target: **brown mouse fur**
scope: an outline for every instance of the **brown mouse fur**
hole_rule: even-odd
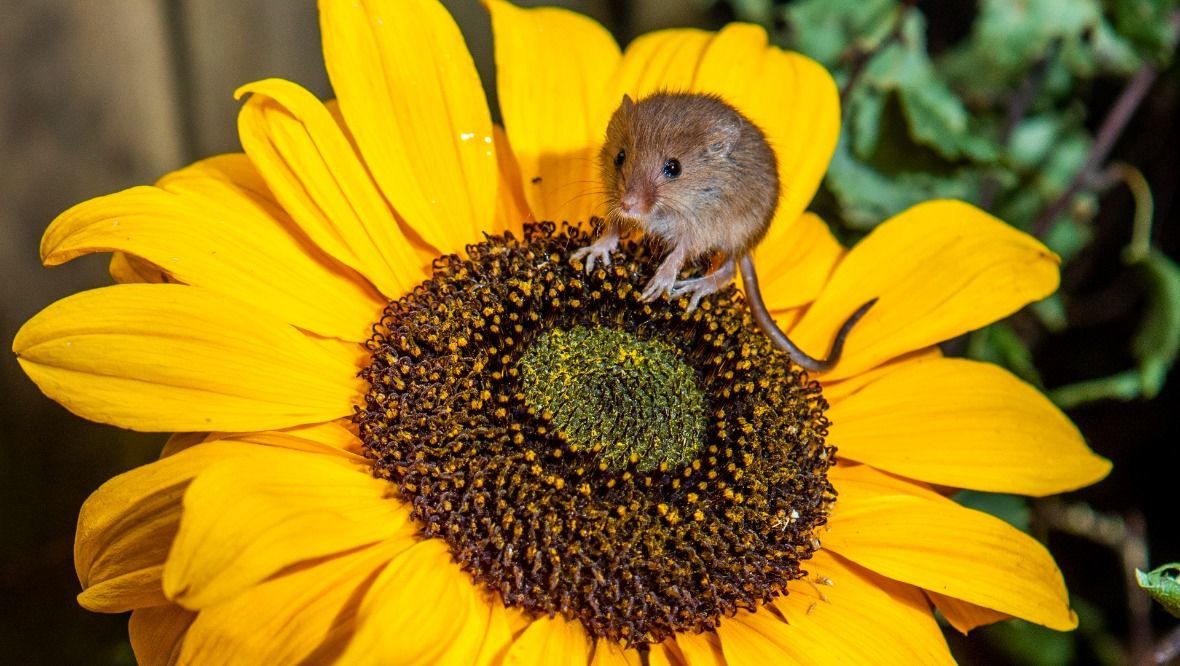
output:
[[[588,273],[598,260],[608,265],[623,229],[633,227],[661,240],[670,251],[642,293],[643,300],[652,301],[666,293],[671,297],[690,295],[689,310],[695,309],[701,298],[730,284],[740,262],[751,312],[763,331],[801,366],[816,371],[829,369],[839,358],[846,334],[877,299],[860,306],[841,326],[827,359],[816,359],[804,353],[778,329],[761,299],[751,252],[765,236],[778,204],[780,189],[775,155],[760,129],[720,97],[704,94],[659,92],[635,102],[625,95],[609,122],[599,158],[600,175],[607,197],[606,225],[599,240],[573,254],[574,259],[585,259]],[[687,261],[719,252],[723,261],[716,270],[699,278],[677,280],[678,274]]]

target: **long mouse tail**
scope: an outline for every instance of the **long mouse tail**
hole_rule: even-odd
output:
[[[771,340],[777,348],[788,353],[797,364],[810,371],[821,372],[832,368],[839,360],[846,337],[852,328],[870,309],[879,300],[875,297],[863,304],[846,319],[835,336],[828,356],[823,359],[817,359],[805,353],[780,330],[764,304],[751,253],[746,253],[740,260],[740,269],[745,288],[746,297],[751,313],[761,329]]]

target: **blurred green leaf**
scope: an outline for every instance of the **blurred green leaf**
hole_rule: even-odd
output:
[[[881,129],[881,117],[885,106],[886,96],[878,91],[861,85],[850,97],[847,110],[849,130],[852,141],[852,149],[857,156],[863,159],[869,158],[877,147]]]
[[[1142,382],[1142,392],[1145,398],[1155,397],[1161,389],[1169,370],[1175,361],[1180,343],[1180,267],[1158,250],[1152,249],[1144,260],[1139,265],[1144,269],[1147,282],[1147,301],[1145,317],[1132,342],[1132,351],[1139,363]]]
[[[728,4],[733,8],[736,19],[743,21],[757,23],[765,26],[771,23],[773,15],[774,8],[772,0],[728,0]]]
[[[1022,620],[1010,620],[981,628],[980,631],[994,647],[1006,655],[1010,663],[1034,666],[1062,666],[1072,663],[1075,657],[1075,648],[1072,634],[1054,631]]]
[[[1171,19],[1172,15],[1177,9],[1177,0],[1107,0],[1106,5],[1113,15],[1114,27],[1120,35],[1124,36],[1139,53],[1160,65],[1166,65],[1171,61],[1177,40],[1177,26]]]
[[[1135,50],[1130,42],[1126,40],[1114,30],[1106,20],[1099,20],[1091,33],[1091,43],[1099,71],[1106,73],[1118,73],[1130,75],[1143,65],[1143,60]]]
[[[1068,320],[1063,302],[1060,293],[1055,293],[1041,300],[1033,303],[1029,306],[1030,311],[1035,315],[1043,326],[1051,332],[1056,333],[1063,331],[1068,327]]]
[[[919,143],[933,147],[948,159],[953,160],[966,157],[978,162],[986,162],[996,159],[997,150],[994,144],[984,136],[971,133],[969,125],[969,116],[958,97],[940,81],[932,77],[921,84],[900,88],[900,98],[908,120],[912,138]]]
[[[1030,518],[1030,512],[1027,499],[1021,496],[967,490],[963,490],[953,496],[954,501],[963,506],[981,511],[1001,519],[1020,530],[1028,533]]]
[[[1097,0],[983,0],[980,4],[980,11],[976,26],[979,47],[987,53],[995,64],[1006,70],[1019,69],[1035,62],[1045,55],[1052,41],[1056,39],[1069,40],[1079,38],[1086,27],[1095,23],[1101,16]]]
[[[1049,398],[1062,409],[1069,409],[1082,405],[1103,400],[1112,400],[1129,401],[1139,398],[1142,393],[1142,382],[1138,369],[1132,369],[1112,376],[1070,384],[1048,391]]]
[[[846,130],[842,135],[825,178],[825,183],[839,201],[841,214],[847,226],[860,230],[868,230],[890,217],[920,202],[935,198],[971,199],[977,189],[978,175],[963,171],[954,172],[951,176],[941,177],[919,172],[905,173],[888,176],[852,156],[847,146],[849,139]]]
[[[1022,379],[1039,387],[1043,386],[1039,373],[1034,365],[1031,352],[1025,343],[1007,323],[999,322],[972,333],[968,340],[967,354],[969,358],[996,364],[1008,369]]]
[[[891,31],[899,5],[896,0],[804,0],[787,5],[784,10],[784,17],[791,30],[790,46],[833,69],[850,47],[863,52],[871,50]]]
[[[1071,216],[1058,218],[1051,227],[1043,240],[1050,249],[1061,257],[1064,262],[1068,262],[1090,243],[1093,233],[1089,225],[1085,224]]]
[[[864,69],[863,83],[881,93],[896,92],[907,121],[910,137],[915,142],[932,148],[945,158],[953,161],[964,157],[983,162],[995,160],[997,148],[986,136],[974,130],[970,115],[959,98],[938,76],[926,50],[924,17],[918,11],[909,11],[904,16],[898,40],[880,51]],[[858,144],[856,154],[865,155],[862,145]]]
[[[1145,573],[1136,569],[1135,573],[1139,586],[1166,610],[1174,616],[1180,618],[1180,581],[1176,580],[1180,573],[1180,563],[1170,563],[1157,568],[1149,573]]]

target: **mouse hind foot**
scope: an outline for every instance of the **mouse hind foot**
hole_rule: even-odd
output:
[[[675,282],[670,292],[672,299],[687,295],[691,298],[686,312],[691,312],[696,309],[701,299],[726,287],[733,281],[736,272],[735,261],[731,258],[727,258],[716,270],[701,277],[679,281]]]

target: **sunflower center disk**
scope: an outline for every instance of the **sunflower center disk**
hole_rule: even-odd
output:
[[[568,258],[571,251],[592,241],[584,231],[544,224],[527,227],[523,241],[506,234],[467,248],[467,258],[449,256],[436,261],[433,277],[388,307],[370,343],[371,362],[361,375],[370,385],[356,420],[375,474],[393,483],[424,538],[443,538],[459,566],[504,603],[536,615],[559,613],[581,622],[590,635],[628,644],[655,642],[675,633],[707,631],[724,616],[784,594],[816,547],[815,530],[825,522],[834,493],[826,477],[835,449],[825,442],[828,424],[821,389],[760,334],[735,289],[724,290],[687,314],[683,302],[643,303],[638,297],[658,260],[645,247],[626,243],[611,265],[588,275]]]
[[[705,433],[705,400],[690,366],[678,359],[672,347],[655,340],[640,340],[628,333],[613,329],[576,327],[568,331],[557,329],[542,334],[519,360],[526,403],[552,422],[569,442],[588,447],[612,470],[622,470],[631,463],[642,473],[657,468],[661,462],[677,467],[689,462],[703,445]]]

